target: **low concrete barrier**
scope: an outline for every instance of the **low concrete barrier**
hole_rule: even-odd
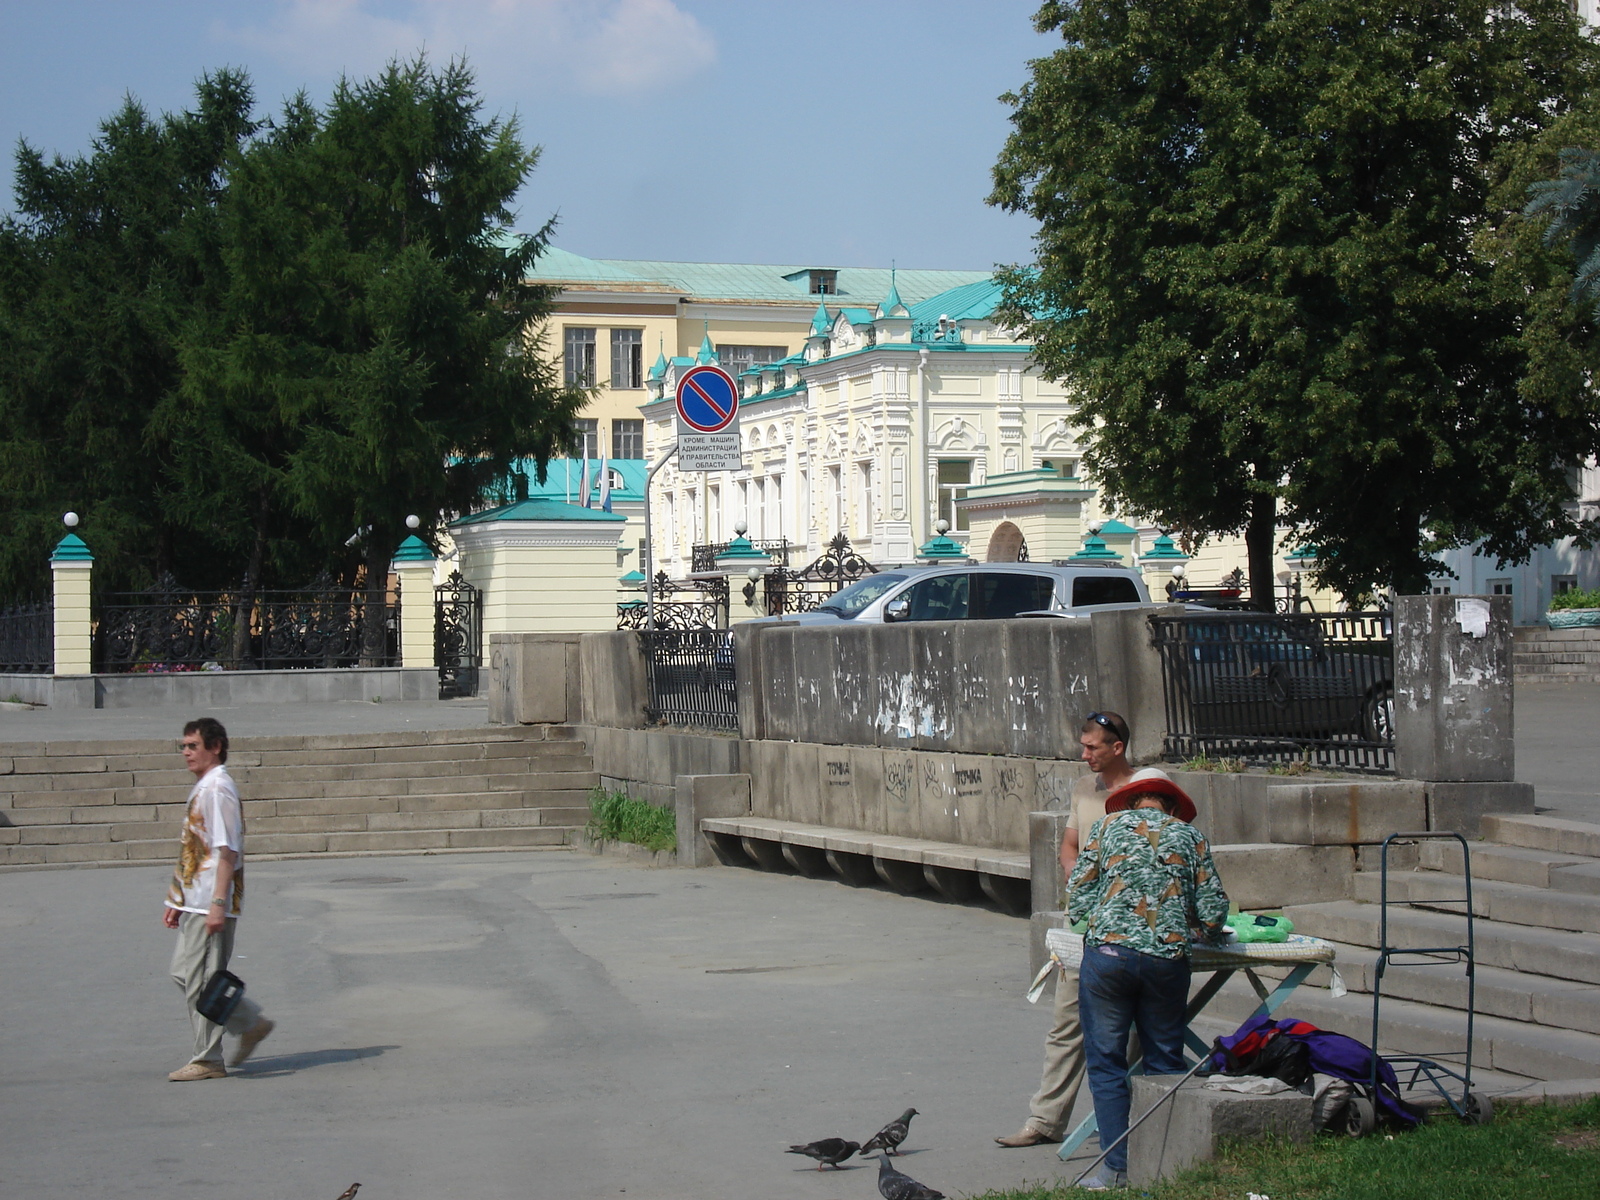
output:
[[[79,675],[73,676],[15,675],[0,676],[0,699],[9,699],[14,693],[22,701],[58,708],[115,709],[153,707],[203,708],[223,705],[349,701],[414,701],[438,698],[438,674],[434,668],[349,668],[254,671],[213,671]]]
[[[1163,1099],[1162,1106],[1132,1133],[1128,1140],[1129,1183],[1136,1188],[1145,1188],[1191,1164],[1212,1159],[1221,1141],[1258,1141],[1270,1136],[1291,1143],[1306,1143],[1312,1139],[1312,1097],[1293,1091],[1263,1097],[1207,1088],[1198,1080],[1191,1080],[1167,1098],[1182,1076],[1140,1076],[1133,1076],[1130,1120],[1136,1120]]]

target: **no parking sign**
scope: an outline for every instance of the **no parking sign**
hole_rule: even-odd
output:
[[[738,419],[739,397],[738,387],[732,376],[720,367],[708,364],[695,366],[684,373],[678,381],[675,394],[678,422],[678,469],[688,471],[734,470],[743,465]]]

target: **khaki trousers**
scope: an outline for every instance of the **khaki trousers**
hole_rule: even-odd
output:
[[[1031,1113],[1027,1124],[1047,1136],[1058,1139],[1065,1136],[1086,1069],[1083,1045],[1083,1032],[1079,1017],[1079,982],[1077,970],[1063,968],[1057,973],[1053,1023],[1046,1040],[1044,1068],[1040,1088],[1030,1102]]]
[[[195,1005],[207,982],[216,971],[226,968],[232,952],[236,920],[229,917],[220,933],[208,935],[205,927],[206,915],[181,911],[171,969],[172,977],[185,996],[194,1033],[193,1062],[222,1063],[221,1043],[224,1030],[237,1036],[253,1027],[262,1017],[262,1009],[247,996],[241,996],[225,1027],[211,1022],[196,1011]]]

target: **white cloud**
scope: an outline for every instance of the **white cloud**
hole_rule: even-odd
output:
[[[716,44],[708,30],[671,0],[405,0],[380,6],[379,0],[279,0],[265,23],[247,27],[214,24],[213,33],[220,40],[263,51],[285,66],[319,75],[343,72],[356,76],[371,74],[392,58],[407,58],[424,49],[437,61],[464,54],[486,88],[549,91],[572,88],[598,95],[625,95],[696,74],[716,60]]]

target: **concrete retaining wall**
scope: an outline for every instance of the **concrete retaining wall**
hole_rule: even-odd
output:
[[[1119,711],[1129,719],[1135,734],[1130,756],[1140,762],[1158,758],[1164,735],[1160,666],[1146,623],[1148,611],[1097,613],[1088,620],[1026,620],[912,623],[877,626],[803,626],[788,624],[745,626],[736,632],[741,733],[749,739],[1039,758],[1077,757],[1077,718],[1092,705]]]
[[[0,700],[14,695],[27,702],[62,708],[96,708],[107,709],[164,706],[191,708],[252,703],[298,703],[340,701],[397,701],[435,699],[438,694],[438,671],[430,668],[352,668],[258,671],[189,672],[168,674],[107,674],[74,676],[0,675]]]

